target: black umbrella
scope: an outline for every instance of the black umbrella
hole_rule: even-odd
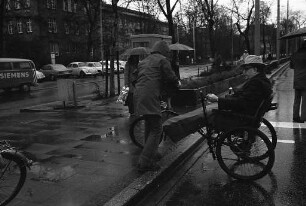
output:
[[[281,37],[280,39],[290,39],[295,37],[306,36],[306,27],[302,28],[301,28],[295,31],[293,31]]]

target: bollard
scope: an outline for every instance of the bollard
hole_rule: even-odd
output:
[[[74,106],[77,107],[76,93],[75,85],[75,81],[73,81],[73,98]]]

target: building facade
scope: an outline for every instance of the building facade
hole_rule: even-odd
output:
[[[37,64],[38,68],[43,65],[51,62],[51,54],[55,54],[56,63],[60,63],[66,65],[70,62],[75,61],[97,61],[101,59],[101,42],[103,45],[103,50],[107,50],[110,46],[110,42],[114,18],[111,5],[103,4],[102,9],[102,30],[103,38],[101,38],[101,23],[100,10],[94,5],[85,5],[85,1],[79,0],[7,0],[5,7],[6,13],[5,13],[3,34],[4,40],[4,49],[6,57],[26,58],[32,59]],[[130,47],[130,36],[135,34],[148,33],[168,34],[168,27],[167,23],[158,21],[147,14],[140,12],[118,7],[119,18],[118,23],[119,38],[117,43],[120,54]],[[96,15],[89,18],[88,14],[93,15],[94,11]]]

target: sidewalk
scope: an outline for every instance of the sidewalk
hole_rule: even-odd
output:
[[[20,114],[7,117],[6,121],[0,123],[2,129],[0,133],[1,138],[9,137],[24,148],[29,157],[33,159],[35,163],[29,172],[24,187],[10,205],[37,206],[70,206],[118,205],[130,205],[152,187],[156,186],[159,182],[163,178],[185,158],[194,151],[196,147],[204,141],[198,134],[192,134],[177,144],[167,141],[161,145],[160,149],[164,157],[160,162],[162,169],[156,172],[148,172],[142,175],[136,171],[137,160],[141,151],[130,140],[128,133],[129,115],[126,107],[115,102],[115,98],[101,101],[81,100],[79,109],[54,109],[55,106],[60,106],[59,102],[24,109]]]

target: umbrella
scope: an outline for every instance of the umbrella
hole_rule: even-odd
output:
[[[194,50],[194,49],[186,45],[178,43],[174,43],[176,44],[170,44],[169,46],[170,50],[176,50],[181,51],[185,50],[186,51],[190,51]]]
[[[123,56],[138,55],[146,55],[150,54],[151,50],[151,49],[144,47],[134,47],[136,48],[132,48],[127,50],[122,54]]]
[[[296,37],[305,36],[306,36],[306,27],[302,28],[301,28],[295,31],[293,31],[281,37],[280,39],[288,39]]]

